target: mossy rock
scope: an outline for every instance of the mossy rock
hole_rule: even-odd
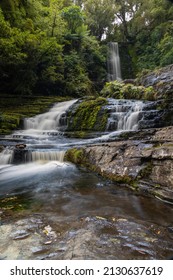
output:
[[[65,155],[65,160],[68,161],[69,161],[76,164],[82,164],[84,161],[84,150],[82,149],[73,148],[73,149],[68,150]]]
[[[105,131],[107,123],[107,120],[108,116],[106,110],[102,110],[102,107],[107,104],[107,102],[106,98],[100,97],[96,98],[88,98],[80,103],[79,104],[76,108],[68,113],[68,126],[67,131],[73,131],[82,132],[83,136],[86,132],[97,131]]]
[[[120,184],[122,184],[130,186],[134,189],[134,185],[136,190],[137,188],[137,182],[135,186],[134,180],[131,177],[126,175],[124,176],[123,176],[116,174],[106,172],[101,170],[100,167],[99,167],[94,164],[92,164],[85,153],[85,150],[82,148],[74,148],[68,150],[65,155],[65,160],[66,160],[78,165],[83,166],[94,172],[96,172],[104,177],[109,179]]]

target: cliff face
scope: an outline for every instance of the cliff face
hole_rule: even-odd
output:
[[[153,195],[160,199],[173,203],[173,126],[171,126],[173,123],[173,65],[171,65],[162,69],[149,74],[140,79],[140,84],[147,86],[153,86],[157,92],[157,99],[160,100],[160,107],[166,112],[162,116],[162,121],[164,121],[166,127],[162,128],[144,130],[127,134],[125,140],[121,140],[121,139],[110,142],[93,145],[90,145],[84,148],[79,148],[68,151],[66,157],[70,161],[87,166],[89,169],[93,170],[106,177],[111,179],[120,184],[126,185],[133,189],[145,192]]]

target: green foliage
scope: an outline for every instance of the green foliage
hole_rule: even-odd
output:
[[[163,37],[160,41],[158,45],[158,49],[160,50],[161,56],[160,64],[161,66],[165,66],[173,63],[173,30],[173,23],[171,22],[168,27],[167,25],[166,31]]]
[[[126,84],[122,82],[115,81],[113,82],[106,83],[102,91],[101,90],[101,95],[105,97],[113,98],[118,99],[126,99],[151,100],[155,100],[155,92],[153,88],[154,87],[149,86],[151,87],[146,88],[142,86],[137,86],[133,84],[127,83],[129,84]]]
[[[67,24],[67,29],[70,34],[75,34],[77,33],[77,29],[83,25],[84,21],[84,15],[83,15],[79,6],[72,5],[72,6],[67,7],[62,10],[62,19],[63,17]]]
[[[88,74],[89,79],[92,81],[96,91],[100,91],[102,89],[106,75],[107,75],[105,66],[106,64],[106,50],[104,47],[100,46],[98,42],[95,38],[95,37],[88,36],[87,38],[84,38],[81,48],[81,51],[82,59],[85,63],[85,67]]]
[[[57,95],[71,94],[73,96],[82,96],[97,92],[101,90],[106,79],[106,44],[110,41],[119,41],[124,51],[119,51],[122,56],[122,67],[126,77],[140,72],[144,69],[152,69],[173,63],[173,53],[172,49],[173,37],[173,6],[168,1],[162,0],[151,0],[147,1],[143,0],[101,0],[79,0],[75,1],[69,0],[0,0],[0,92],[4,91],[15,94],[43,94],[48,95],[52,94]]]
[[[85,22],[85,16],[79,6],[72,5],[72,0],[52,0],[48,1],[38,0],[19,1],[21,0],[9,1],[0,2],[0,92],[4,92],[18,94],[31,94],[37,93],[48,95],[63,95],[82,96],[87,95],[96,89],[105,74],[105,59],[101,53],[101,50],[94,38],[89,35],[89,31]],[[87,50],[89,50],[89,55],[86,54]],[[91,61],[87,60],[91,58]]]
[[[80,96],[90,95],[91,91],[91,83],[86,72],[84,67],[83,62],[80,57],[77,53],[76,51],[71,51],[69,54],[64,57],[64,66],[65,86],[65,92],[67,95]]]
[[[113,28],[113,22],[115,17],[115,13],[116,9],[114,0],[101,0],[103,1],[97,0],[87,0],[82,2],[84,2],[84,10],[87,16],[86,21],[90,29],[93,36],[96,36],[99,41],[101,40],[106,33],[111,33],[111,32]]]

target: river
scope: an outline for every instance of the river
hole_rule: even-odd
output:
[[[97,174],[64,161],[64,153],[70,146],[81,145],[107,139],[108,135],[93,139],[84,140],[70,139],[64,136],[60,126],[60,119],[68,108],[76,101],[74,100],[55,105],[49,112],[29,119],[25,119],[25,129],[17,132],[1,140],[1,144],[6,144],[6,148],[0,155],[0,247],[0,259],[169,259],[173,254],[173,207],[151,197],[141,195],[103,178]],[[27,151],[22,154],[22,163],[17,162],[16,158],[21,157],[20,153],[15,155],[13,148],[16,143],[26,145],[27,149],[23,147],[19,147]],[[123,119],[119,119],[119,127]],[[137,109],[134,109],[135,119]],[[61,123],[61,127],[65,124]]]

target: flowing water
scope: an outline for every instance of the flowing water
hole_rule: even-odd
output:
[[[110,115],[108,120],[107,129],[110,130],[122,130],[128,130],[128,131],[132,130],[136,130],[138,129],[139,121],[138,123],[140,111],[141,113],[144,105],[145,104],[141,101],[121,100],[109,99],[109,106],[107,106],[108,110],[110,111]]]
[[[119,47],[117,42],[110,42],[108,48],[108,58],[107,62],[108,74],[108,81],[112,81],[117,80],[121,81],[122,80],[121,71],[120,61],[119,52]]]
[[[80,168],[70,163],[64,162],[65,150],[72,146],[76,146],[108,139],[111,133],[98,138],[82,140],[68,139],[62,135],[66,125],[66,116],[65,111],[77,101],[75,100],[55,105],[48,113],[25,120],[25,130],[16,132],[1,142],[7,141],[8,146],[0,155],[0,259],[7,259],[167,259],[173,255],[173,208],[169,205],[150,197],[145,197],[117,185],[95,174],[88,171],[84,168]],[[116,114],[114,128],[121,130],[128,130],[137,129],[139,119],[136,115],[143,110],[143,104],[139,102],[132,102],[129,113],[125,112],[125,105],[114,102],[113,106]],[[17,142],[21,146],[13,152],[13,147]],[[112,121],[112,106],[108,126]]]

